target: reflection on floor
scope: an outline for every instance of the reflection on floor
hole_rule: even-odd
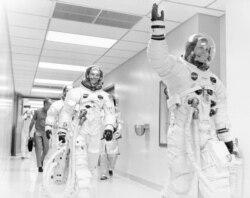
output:
[[[27,159],[23,160],[19,157],[12,158],[9,160],[4,172],[1,176],[0,181],[0,197],[7,198],[40,198],[45,197],[42,188],[42,173],[38,173],[33,155],[31,159]],[[94,186],[91,198],[136,198],[140,197],[147,198],[155,198],[160,197],[160,192],[142,185],[127,178],[123,177],[119,175],[114,175],[113,179],[103,181],[97,180],[99,179],[94,180]]]

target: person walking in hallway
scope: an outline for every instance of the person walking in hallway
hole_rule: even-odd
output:
[[[108,174],[110,178],[114,175],[113,174],[118,156],[120,153],[118,144],[118,140],[122,138],[122,128],[123,122],[121,119],[121,114],[118,108],[119,101],[118,97],[114,95],[110,95],[114,103],[115,109],[116,125],[114,130],[112,139],[108,142],[103,136],[103,139],[101,143],[100,156],[100,167],[101,175],[100,180],[104,180],[108,179]]]
[[[169,54],[165,36],[164,10],[158,15],[158,4],[153,4],[151,19],[152,36],[148,46],[148,57],[154,69],[168,87],[168,95],[169,93],[168,106],[172,115],[174,115],[173,124],[173,128],[168,134],[168,145],[167,154],[169,169],[169,182],[163,192],[163,198],[231,198],[229,175],[229,169],[231,156],[235,151],[227,111],[227,100],[225,88],[219,78],[211,72],[209,68],[215,54],[215,45],[212,38],[204,34],[197,34],[190,36],[186,44],[184,57],[177,57]]]
[[[41,108],[35,111],[33,118],[31,121],[29,128],[29,137],[32,129],[35,123],[35,130],[34,134],[35,148],[37,163],[38,170],[39,172],[43,172],[43,162],[46,155],[48,151],[49,147],[49,141],[47,137],[46,138],[45,127],[45,121],[47,114],[47,112],[52,102],[50,98],[49,100],[48,98],[43,101],[44,106]]]
[[[45,128],[46,136],[50,141],[50,145],[48,157],[54,153],[58,146],[58,143],[56,134],[58,126],[59,115],[61,111],[64,104],[64,101],[66,97],[67,92],[73,87],[71,86],[64,86],[62,93],[62,96],[60,100],[53,102],[47,112],[47,115],[45,123]]]
[[[73,144],[75,147],[75,153],[70,153],[71,155],[75,155],[75,167],[70,167],[75,169],[76,180],[77,186],[76,193],[79,198],[83,197],[85,198],[90,197],[91,188],[91,177],[95,178],[97,170],[97,165],[100,149],[101,136],[102,138],[103,134],[113,134],[115,126],[115,109],[114,104],[109,95],[109,94],[102,90],[103,78],[103,73],[99,66],[95,65],[91,65],[85,72],[85,78],[82,82],[80,87],[72,88],[67,94],[63,108],[59,116],[58,140],[66,144],[70,137],[72,122],[73,115],[77,105],[79,108],[78,113],[80,120],[76,127],[80,130],[75,133],[76,139]]]
[[[23,124],[22,122],[23,127],[22,125],[21,138],[21,159],[29,158],[29,154],[27,144],[28,144],[29,132],[29,126],[32,119],[33,115],[32,111],[29,109],[27,109],[24,113],[22,117],[22,120]]]

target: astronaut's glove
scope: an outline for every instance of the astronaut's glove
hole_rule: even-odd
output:
[[[230,154],[234,154],[234,145],[233,141],[228,141],[230,142],[225,142],[226,145],[228,150],[230,153]]]
[[[58,138],[59,142],[64,143],[66,142],[66,135],[58,135]]]
[[[164,21],[164,12],[162,9],[161,14],[160,16],[158,13],[158,5],[155,3],[154,3],[152,8],[151,15],[151,21],[160,21],[158,20],[163,21]]]
[[[113,138],[113,131],[109,129],[105,129],[103,136],[103,140],[104,139],[107,141],[111,141]]]
[[[81,127],[86,120],[88,118],[86,117],[87,113],[87,110],[86,109],[82,109],[81,111],[80,109],[79,118],[79,124]]]
[[[53,131],[49,130],[44,131],[46,132],[46,135],[47,139],[50,139],[51,134],[52,136],[52,132]]]
[[[60,131],[59,129],[58,136],[58,141],[62,143],[65,143],[66,141],[66,130],[62,129]]]

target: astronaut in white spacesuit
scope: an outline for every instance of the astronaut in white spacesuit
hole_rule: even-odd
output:
[[[104,138],[103,138],[101,143],[100,160],[100,167],[101,175],[100,179],[103,180],[109,179],[108,178],[108,174],[110,178],[111,177],[113,176],[113,172],[115,168],[116,160],[117,162],[118,155],[120,155],[118,144],[118,140],[122,138],[122,129],[123,121],[121,120],[121,116],[120,112],[118,108],[118,104],[119,102],[118,97],[114,95],[109,95],[111,96],[115,106],[115,108],[116,124],[112,139],[109,141],[108,141]]]
[[[72,86],[71,86],[67,85],[69,86],[64,86],[62,95],[61,99],[54,102],[50,107],[47,113],[47,115],[45,123],[45,129],[46,135],[48,139],[51,139],[50,144],[50,151],[49,151],[51,154],[51,150],[55,150],[58,145],[57,144],[57,140],[58,140],[56,132],[58,127],[58,123],[59,115],[61,111],[64,104],[64,101],[66,97],[67,92],[71,89],[72,89]]]
[[[27,147],[29,135],[29,127],[31,120],[33,116],[33,114],[31,110],[29,109],[27,109],[24,113],[22,117],[22,123],[21,140],[21,159],[29,158],[30,156],[28,155],[30,155],[28,151],[28,147]]]
[[[86,197],[90,196],[90,177],[95,175],[99,155],[100,143],[103,134],[113,134],[115,126],[115,110],[113,102],[110,98],[108,93],[102,90],[102,85],[103,73],[99,67],[95,65],[88,68],[85,73],[85,79],[80,87],[74,88],[69,91],[66,97],[64,105],[59,117],[58,137],[60,142],[65,142],[70,134],[72,119],[76,106],[79,106],[79,114],[80,118],[78,134],[77,134],[75,146],[76,166],[76,177],[79,193],[79,197]],[[104,132],[103,129],[103,111],[104,113]]]
[[[170,174],[168,183],[163,191],[163,197],[170,198],[230,198],[229,172],[228,169],[231,157],[230,153],[234,153],[233,138],[229,129],[229,123],[227,114],[226,97],[225,89],[222,83],[209,69],[209,65],[213,58],[215,53],[215,46],[213,40],[208,36],[201,34],[192,35],[186,44],[185,53],[183,58],[173,56],[168,53],[168,47],[165,38],[164,12],[162,10],[160,16],[158,13],[158,6],[154,4],[152,10],[152,36],[148,46],[148,57],[153,67],[168,87],[168,93],[170,98],[168,100],[168,106],[171,112],[174,116],[172,128],[168,135],[168,145],[167,154]]]

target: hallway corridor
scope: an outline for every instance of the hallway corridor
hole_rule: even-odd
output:
[[[42,186],[42,173],[38,173],[34,159],[34,152],[30,159],[23,160],[19,157],[12,157],[7,163],[6,169],[2,174],[0,178],[0,192],[1,198],[41,198],[45,197]],[[119,175],[114,175],[112,180],[101,181],[96,179],[94,181],[93,190],[90,198],[124,198],[129,196],[131,198],[137,198],[141,197],[146,198],[153,198],[160,197],[160,192],[142,185],[127,178],[123,177]]]

